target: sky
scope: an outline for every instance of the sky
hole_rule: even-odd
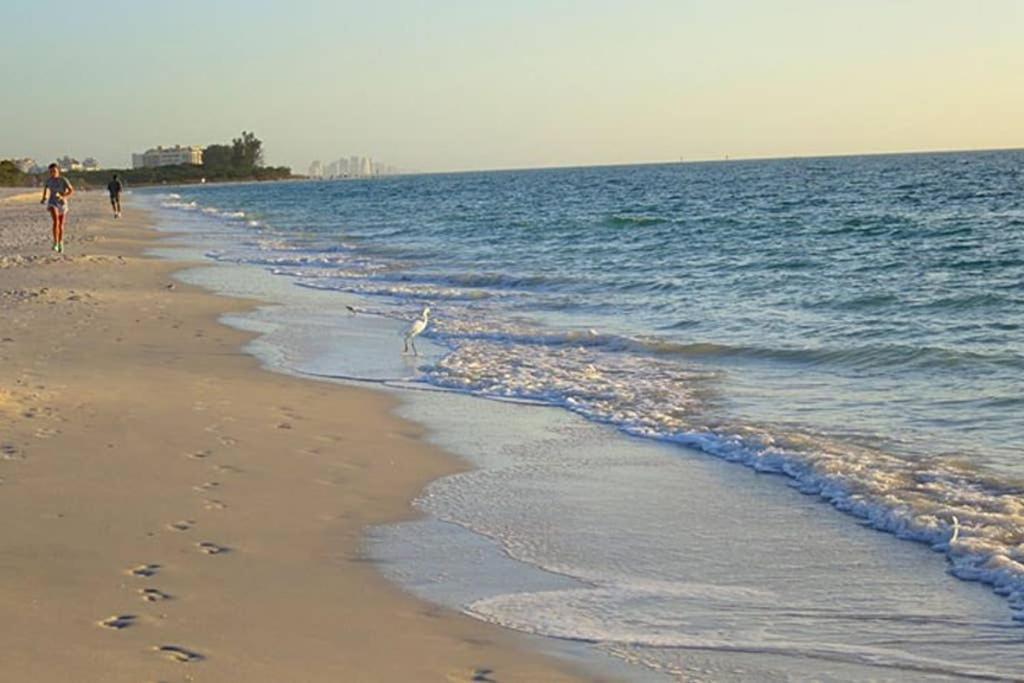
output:
[[[264,141],[267,163],[306,171],[311,160],[364,154],[409,170],[436,171],[713,159],[1024,147],[1024,0],[362,0],[197,0],[41,4],[15,0],[0,0],[0,158],[30,156],[44,162],[60,156],[95,157],[105,166],[129,166],[131,154],[158,145],[219,143],[251,129]]]

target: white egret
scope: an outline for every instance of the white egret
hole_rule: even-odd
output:
[[[414,343],[415,337],[419,335],[427,328],[429,320],[430,307],[425,305],[420,317],[413,322],[404,335],[405,347],[403,353],[408,353],[411,344],[414,355],[419,355]]]

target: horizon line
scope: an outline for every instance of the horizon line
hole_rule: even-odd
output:
[[[934,154],[945,154],[1024,151],[1024,143],[1020,146],[999,147],[923,149],[892,151],[844,152],[814,154],[796,154],[777,156],[768,155],[705,157],[686,158],[681,156],[677,159],[667,160],[648,160],[623,162],[573,163],[556,163],[538,166],[505,166],[470,168],[446,170],[408,170],[388,175],[432,175],[465,173],[598,168],[684,164],[702,164],[759,161],[775,161],[887,156],[904,156]],[[110,171],[133,170],[128,167],[122,168],[106,166],[101,167],[100,171]],[[21,157],[0,157],[0,160],[14,160]],[[292,172],[294,176],[309,178],[309,176]]]
[[[450,170],[413,170],[401,172],[395,175],[421,175],[540,170],[574,169],[631,166],[724,163],[756,161],[780,161],[801,159],[806,160],[863,157],[904,156],[934,154],[951,154],[1024,151],[1024,143],[1020,146],[999,147],[926,149],[891,151],[844,152],[817,154],[797,154],[781,156],[736,156],[690,158],[682,157],[676,160],[657,160],[580,164],[555,164],[543,166],[517,166],[470,168]]]

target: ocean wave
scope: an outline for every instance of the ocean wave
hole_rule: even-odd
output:
[[[296,282],[297,285],[313,289],[341,291],[367,296],[386,296],[405,300],[428,301],[470,301],[492,298],[493,293],[482,290],[438,287],[423,285],[380,284],[347,280],[337,281],[322,281],[305,278]]]
[[[660,327],[663,330],[674,330],[691,329],[700,326],[703,321],[696,319],[682,319],[684,320],[679,320],[671,324]]]
[[[261,225],[259,221],[254,219],[249,219],[249,215],[241,210],[222,209],[212,206],[204,206],[193,200],[185,201],[179,194],[171,193],[161,196],[160,207],[167,209],[195,212],[196,211],[204,215],[225,220],[244,222],[251,226]]]
[[[986,308],[1008,306],[1020,306],[1024,303],[1024,299],[994,292],[983,292],[979,293],[969,293],[937,298],[927,302],[907,304],[915,308],[937,311],[961,312],[966,311],[976,312]]]
[[[612,351],[625,351],[657,356],[675,356],[685,359],[715,358],[781,361],[812,366],[841,366],[862,370],[885,368],[935,369],[959,367],[1024,369],[1024,358],[1014,353],[986,353],[952,350],[939,347],[918,347],[893,344],[879,344],[840,348],[778,348],[723,344],[711,342],[681,342],[654,336],[630,336],[604,333],[594,330],[580,330],[553,332],[540,328],[523,327],[511,328],[497,326],[491,321],[467,320],[441,320],[437,327],[456,342],[485,340],[510,344],[582,347],[598,347]],[[684,326],[698,325],[700,321],[689,321]]]
[[[265,252],[282,252],[290,254],[297,253],[312,256],[327,256],[335,254],[351,254],[359,248],[353,242],[342,240],[332,240],[330,244],[319,243],[311,245],[299,240],[294,236],[269,234],[261,236],[257,241],[257,245]],[[365,256],[363,260],[368,261]]]
[[[957,270],[967,270],[976,269],[981,271],[1000,270],[1016,268],[1021,268],[1024,264],[1024,259],[1018,258],[992,258],[982,259],[972,258],[970,259],[964,259],[952,260],[942,264],[943,266]],[[977,245],[965,245],[964,251],[968,251],[973,254],[977,252]]]
[[[858,346],[846,348],[796,348],[792,349],[706,343],[680,343],[652,340],[634,340],[634,344],[656,353],[666,353],[692,357],[711,356],[725,358],[741,358],[775,360],[809,365],[840,366],[862,370],[888,368],[938,369],[960,367],[983,367],[1024,369],[1024,357],[1009,352],[999,353],[985,353],[966,351],[956,351],[939,347],[921,347],[893,344],[882,344]]]
[[[318,266],[324,268],[329,268],[337,266],[348,265],[354,260],[350,256],[343,254],[308,254],[290,254],[286,255],[264,254],[248,257],[244,260],[254,265],[260,265],[273,267],[300,266]]]
[[[614,354],[597,347],[524,346],[475,340],[462,343],[425,372],[424,382],[481,396],[535,400],[561,406],[596,421],[614,425],[627,434],[681,444],[756,470],[788,476],[802,492],[819,496],[838,509],[865,520],[871,527],[928,544],[948,558],[951,573],[963,579],[988,583],[1008,599],[1016,618],[1024,620],[1024,501],[1018,493],[1022,485],[990,480],[980,471],[949,460],[904,458],[875,448],[795,430],[784,431],[712,418],[704,409],[714,392],[714,374],[685,368],[674,362],[659,362],[629,354]]]
[[[881,643],[874,645],[855,645],[844,642],[834,633],[787,632],[785,622],[772,631],[756,635],[748,631],[741,631],[742,635],[722,635],[722,624],[759,609],[777,615],[779,611],[775,595],[742,588],[729,590],[717,585],[634,582],[611,583],[604,580],[591,587],[500,595],[474,601],[465,610],[468,614],[503,627],[537,635],[603,645],[614,653],[621,647],[708,651],[762,655],[777,655],[872,667],[900,672],[901,677],[926,674],[993,681],[1016,681],[1017,676],[999,670],[997,663],[992,667],[965,665],[955,660],[921,656]],[[673,604],[677,608],[654,623],[646,613],[644,619],[630,619],[637,605]],[[887,615],[847,614],[838,617],[860,622],[885,621]],[[717,613],[711,629],[688,616],[693,613],[702,614],[712,610]],[[920,623],[935,623],[935,614],[921,616]],[[668,672],[683,675],[682,671]]]
[[[494,272],[416,273],[397,271],[394,275],[382,280],[403,287],[414,285],[435,286],[449,288],[460,287],[474,289],[548,291],[572,286],[578,283],[579,279],[556,275],[536,274],[518,274]]]
[[[670,221],[664,217],[644,215],[616,214],[610,216],[606,219],[606,223],[612,226],[635,226],[639,227],[664,224]]]
[[[467,272],[442,276],[438,281],[445,284],[463,287],[488,288],[505,288],[510,289],[555,287],[575,283],[574,279],[562,276],[546,275],[520,275],[492,272]]]
[[[856,294],[852,296],[834,296],[810,303],[807,308],[827,307],[836,310],[847,310],[854,311],[887,307],[900,304],[900,298],[895,294],[882,292],[880,293],[872,293]]]
[[[161,202],[160,206],[164,208],[168,208],[182,210],[195,210],[199,207],[196,201],[184,201],[179,197],[173,199],[169,199]]]

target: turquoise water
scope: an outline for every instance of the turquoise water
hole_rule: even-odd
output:
[[[412,176],[376,180],[193,187],[151,193],[170,211],[203,219],[212,240],[207,254],[218,261],[260,265],[304,287],[359,294],[361,313],[411,320],[429,303],[434,317],[425,336],[447,350],[440,358],[418,366],[418,382],[478,395],[525,398],[563,407],[632,435],[684,444],[761,471],[783,473],[796,486],[885,531],[930,544],[946,556],[954,575],[995,585],[1013,615],[1024,612],[1024,398],[1024,151],[637,166]]]

